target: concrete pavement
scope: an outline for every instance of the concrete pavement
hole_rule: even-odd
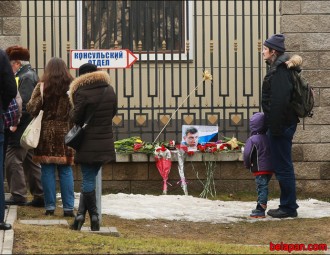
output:
[[[14,227],[10,230],[4,231],[0,229],[0,254],[13,254],[14,232]],[[61,219],[55,219],[51,220],[43,219],[38,219],[36,220],[20,220],[19,223],[24,224],[50,225],[55,225],[59,224],[68,225],[68,221]],[[91,231],[89,227],[82,227],[81,231],[86,232],[97,234],[101,234],[114,236],[118,237],[119,233],[115,227],[101,227],[99,231]],[[5,222],[11,224],[12,226],[17,219],[17,205],[8,207],[10,208],[5,210]]]
[[[0,254],[12,254],[13,245],[14,239],[14,231],[12,228],[11,230],[3,231],[5,230],[0,230]],[[17,218],[17,206],[10,206],[8,210],[7,208],[5,211],[5,222],[10,224],[13,226],[14,223]]]

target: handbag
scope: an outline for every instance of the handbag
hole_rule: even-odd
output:
[[[44,111],[40,109],[38,116],[32,119],[32,120],[27,127],[21,137],[20,142],[21,147],[22,147],[29,150],[29,149],[33,149],[37,147],[39,142],[41,129],[41,124]],[[43,105],[43,83],[40,83],[40,88],[42,103]]]
[[[76,150],[80,147],[81,142],[83,138],[83,133],[85,124],[83,127],[82,127],[78,125],[74,125],[72,129],[66,134],[65,139],[65,144],[70,147]]]
[[[66,135],[64,139],[65,139],[65,144],[70,147],[76,150],[78,150],[80,146],[83,139],[83,137],[84,131],[99,105],[100,102],[102,101],[106,91],[108,87],[106,87],[103,92],[101,100],[99,100],[97,105],[94,107],[84,123],[84,124],[82,127],[78,125],[74,125],[71,129]]]

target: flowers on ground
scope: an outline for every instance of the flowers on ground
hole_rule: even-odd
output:
[[[154,155],[156,166],[163,179],[163,194],[167,194],[167,182],[172,164],[172,155],[171,151],[176,151],[178,158],[178,170],[180,177],[178,184],[180,183],[185,195],[188,195],[187,184],[184,172],[184,163],[186,158],[188,158],[196,153],[202,153],[202,157],[205,168],[205,172],[201,169],[195,170],[193,163],[191,160],[192,167],[196,174],[197,178],[203,186],[203,190],[200,195],[201,197],[206,198],[210,196],[214,197],[216,194],[216,189],[214,179],[214,174],[216,170],[218,157],[215,155],[220,153],[243,152],[244,148],[244,143],[238,141],[236,137],[222,137],[222,139],[214,143],[199,144],[196,151],[189,150],[188,146],[181,144],[175,146],[175,141],[152,143],[144,141],[138,136],[127,138],[115,142],[115,148],[117,153],[125,153],[129,154],[134,153],[143,153],[149,155]],[[205,178],[200,178],[199,174],[202,170],[205,174]]]
[[[234,152],[241,152],[244,147],[244,143],[238,141],[236,137],[224,137],[220,140],[215,143],[206,143],[202,145],[198,145],[197,151],[190,151],[186,145],[178,144],[180,145],[175,145],[175,141],[171,140],[167,142],[161,142],[155,143],[143,141],[139,136],[134,136],[120,140],[114,142],[115,146],[116,152],[121,153],[128,153],[126,154],[135,153],[144,153],[149,155],[153,155],[156,149],[163,146],[167,149],[172,150],[179,149],[184,151],[188,156],[192,156],[196,152],[200,152],[204,153],[205,152],[211,153]]]

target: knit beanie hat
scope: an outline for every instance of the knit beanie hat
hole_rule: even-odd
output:
[[[89,73],[96,71],[97,71],[97,66],[91,63],[86,63],[82,65],[79,68],[79,76],[84,74]]]
[[[285,38],[283,34],[275,34],[268,38],[269,39],[265,40],[264,45],[269,48],[271,48],[275,50],[280,52],[284,52],[285,50],[285,46],[284,44]]]
[[[7,47],[6,52],[8,56],[10,61],[14,60],[29,61],[30,61],[30,55],[29,50],[20,46],[12,46],[8,48]]]

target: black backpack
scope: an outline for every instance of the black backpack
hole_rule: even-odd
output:
[[[302,76],[300,71],[295,70],[291,70],[293,83],[293,90],[291,100],[291,105],[295,111],[298,117],[303,118],[308,117],[312,117],[313,115],[314,97],[314,90]]]

